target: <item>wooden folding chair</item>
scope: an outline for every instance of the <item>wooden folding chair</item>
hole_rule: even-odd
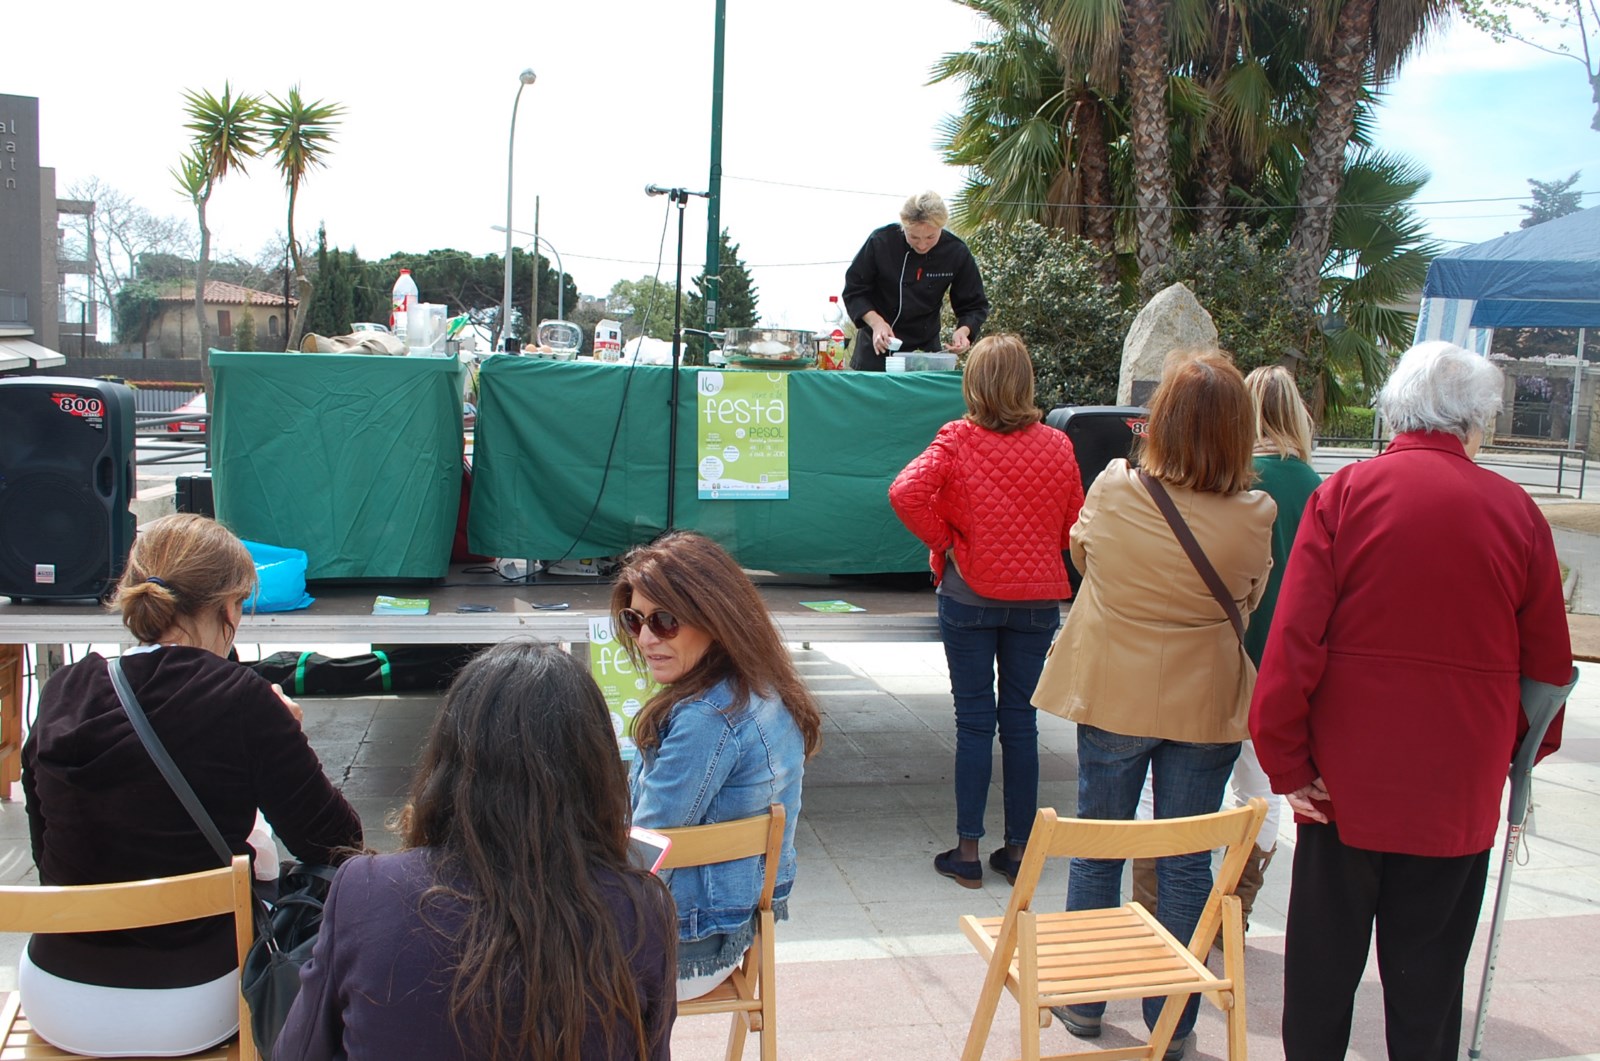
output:
[[[733,970],[728,979],[704,995],[678,1004],[678,1017],[722,1013],[733,1014],[726,1054],[727,1061],[740,1061],[748,1031],[758,1033],[761,1061],[776,1061],[777,1010],[773,980],[775,941],[772,903],[786,819],[784,806],[775,803],[762,815],[736,821],[681,828],[660,830],[673,840],[660,869],[665,870],[716,864],[765,855],[765,874],[757,914],[754,937],[741,966]]]
[[[1267,811],[1266,801],[1255,797],[1247,806],[1208,815],[1150,821],[1058,820],[1054,809],[1039,809],[1004,917],[961,917],[962,930],[989,966],[963,1054],[963,1061],[980,1061],[1004,986],[1019,1001],[1023,1061],[1041,1061],[1040,1032],[1051,1020],[1051,1007],[1106,1000],[1166,995],[1167,1000],[1146,1046],[1051,1055],[1051,1058],[1160,1059],[1167,1048],[1188,995],[1200,992],[1227,1014],[1229,1058],[1246,1059],[1243,919],[1239,900],[1233,893]],[[1187,946],[1177,940],[1137,901],[1110,909],[1041,913],[1034,909],[1035,890],[1047,859],[1074,857],[1122,859],[1179,855],[1224,848],[1225,854],[1196,929]],[[1223,943],[1223,972],[1217,977],[1204,964],[1221,922]]]
[[[181,922],[223,914],[233,914],[237,955],[241,968],[254,936],[249,857],[240,855],[227,867],[175,877],[120,883],[60,887],[0,886],[0,932],[27,933],[94,932],[130,929]],[[22,1012],[18,995],[13,991],[0,1009],[0,1061],[75,1058],[37,1037]],[[258,1055],[250,1031],[250,1014],[242,994],[239,999],[240,1035],[212,1050],[186,1056],[194,1061],[257,1061]]]

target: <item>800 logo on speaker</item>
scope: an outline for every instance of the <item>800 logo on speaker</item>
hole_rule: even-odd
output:
[[[104,404],[98,396],[67,392],[56,392],[51,395],[51,400],[64,412],[83,419],[95,428],[104,428]]]

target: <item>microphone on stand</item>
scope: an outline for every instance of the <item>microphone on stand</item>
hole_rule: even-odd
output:
[[[673,190],[658,186],[652,183],[645,186],[645,193],[649,196],[659,196],[664,194],[668,194]]]

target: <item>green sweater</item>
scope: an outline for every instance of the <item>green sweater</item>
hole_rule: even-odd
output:
[[[1244,640],[1244,646],[1252,662],[1259,668],[1267,641],[1278,593],[1301,518],[1311,495],[1322,482],[1318,473],[1298,458],[1273,455],[1256,455],[1253,460],[1259,479],[1255,488],[1264,491],[1275,500],[1278,509],[1271,536],[1271,553],[1273,564],[1262,599],[1250,617]]]

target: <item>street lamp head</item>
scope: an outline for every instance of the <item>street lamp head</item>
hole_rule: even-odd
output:
[[[518,77],[522,85],[531,85],[535,83],[536,79],[536,72],[531,68],[525,68]]]

